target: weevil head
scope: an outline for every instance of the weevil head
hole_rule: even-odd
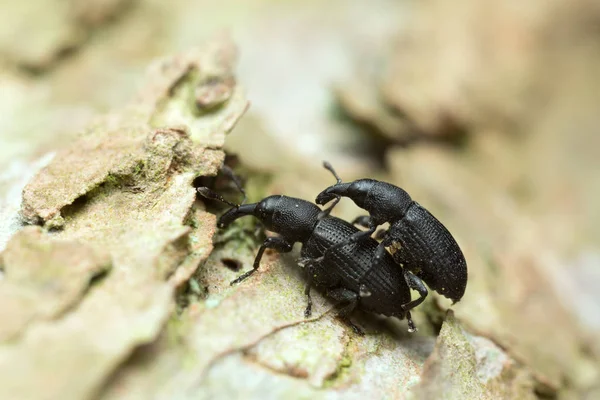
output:
[[[256,206],[253,212],[253,215],[262,222],[266,229],[274,231],[274,222],[277,218],[276,216],[279,212],[282,195],[274,195],[265,198],[256,204]]]
[[[219,228],[225,228],[234,221],[239,218],[249,215],[256,217],[264,226],[268,230],[279,234],[289,242],[305,242],[311,235],[321,210],[315,205],[309,202],[303,200],[280,195],[273,195],[266,198],[257,203],[238,206],[231,209],[221,216],[218,223]]]
[[[218,224],[219,228],[224,228],[226,227],[239,218],[250,215],[254,216],[262,222],[266,229],[273,230],[274,226],[275,215],[279,212],[279,205],[283,196],[277,195],[269,196],[257,203],[241,205],[242,206],[233,207],[220,217]]]
[[[321,210],[315,204],[301,199],[285,196],[271,196],[258,203],[257,208],[254,215],[261,220],[267,229],[277,233],[286,239],[289,243],[298,242],[305,243],[311,236],[315,225],[318,221]]]

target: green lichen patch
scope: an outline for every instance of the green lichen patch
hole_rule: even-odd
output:
[[[84,295],[94,277],[101,275],[111,268],[111,260],[107,253],[75,241],[56,240],[36,227],[27,227],[15,235],[8,243],[2,255],[4,276],[0,283],[0,342],[17,337],[31,324],[39,320],[43,321],[57,318],[69,310],[74,308]]]
[[[345,353],[347,338],[343,325],[328,316],[313,322],[297,325],[280,331],[267,337],[245,352],[246,356],[266,367],[288,375],[305,379],[312,385],[319,387],[326,386],[326,380],[330,380],[332,376],[337,374],[338,370],[349,367],[351,360]],[[319,346],[314,345],[319,342]]]
[[[535,399],[533,375],[530,370],[513,359],[492,342],[484,338],[474,337],[466,333],[450,311],[438,337],[434,351],[425,363],[421,381],[415,389],[416,398],[473,399],[493,399],[506,398]]]
[[[210,254],[215,226],[215,216],[195,208],[194,179],[200,175],[215,175],[223,162],[224,154],[219,144],[248,106],[240,88],[235,88],[235,98],[208,114],[189,113],[182,108],[176,127],[165,121],[160,127],[151,125],[161,104],[170,103],[171,88],[189,81],[187,74],[193,70],[200,71],[216,62],[213,58],[236,51],[230,41],[215,40],[203,48],[162,60],[148,74],[147,83],[133,102],[93,125],[62,151],[30,181],[23,191],[22,215],[30,222],[47,223],[54,220],[53,239],[78,243],[83,247],[102,248],[112,259],[112,271],[86,294],[75,309],[51,323],[31,325],[23,335],[24,340],[0,347],[1,398],[35,398],[39,386],[43,387],[46,398],[88,398],[96,394],[98,388],[135,349],[156,339],[175,307],[175,293]],[[39,271],[50,271],[52,258],[40,258]],[[193,103],[179,103],[174,99],[175,107],[196,107]],[[232,64],[228,64],[221,72],[230,76]],[[202,125],[204,135],[195,135],[196,127]],[[198,122],[204,118],[210,119],[210,123]],[[44,307],[36,302],[34,308]]]

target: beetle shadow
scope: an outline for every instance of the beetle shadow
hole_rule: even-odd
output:
[[[394,317],[390,317],[383,315],[371,313],[357,309],[351,314],[350,319],[356,324],[362,328],[366,335],[377,335],[384,334],[398,341],[402,341],[414,338],[419,335],[408,332],[408,328],[406,319],[401,320],[401,319]]]

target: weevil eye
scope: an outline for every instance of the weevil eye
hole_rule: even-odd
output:
[[[266,198],[257,204],[254,214],[257,218],[261,220],[267,229],[272,228],[273,226],[273,220],[274,216],[278,210],[280,201],[282,196],[278,195],[274,195]]]
[[[355,202],[357,206],[361,207],[365,206],[365,202],[370,191],[373,186],[375,181],[368,179],[361,179],[355,181],[349,186],[348,191],[348,196]]]

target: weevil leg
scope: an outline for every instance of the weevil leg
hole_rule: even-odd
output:
[[[353,225],[357,225],[365,228],[369,228],[374,224],[371,217],[368,215],[362,215],[364,216],[359,216],[355,218],[352,222]]]
[[[282,238],[278,237],[268,237],[263,243],[259,249],[254,261],[252,270],[248,271],[237,278],[230,283],[230,286],[241,282],[247,278],[255,272],[259,268],[260,262],[264,252],[268,248],[272,248],[278,251],[283,253],[291,251],[293,246]]]
[[[364,336],[365,334],[365,332],[358,326],[352,322],[349,318],[340,316],[338,315],[339,318],[352,328],[352,329],[357,335]]]
[[[321,212],[318,217],[318,219],[321,219],[327,216],[329,216],[333,208],[338,204],[341,199],[341,196],[337,195],[333,201],[330,206],[323,210]],[[338,184],[342,183],[342,181],[330,163],[326,161],[323,161],[323,167],[329,171],[333,174],[336,180],[337,185]]]
[[[304,314],[305,318],[309,318],[311,316],[312,312],[312,299],[310,293],[312,285],[313,278],[313,274],[312,267],[308,267],[307,272],[305,291],[305,295],[307,296],[307,306],[304,312]]]
[[[372,263],[363,274],[359,277],[358,282],[360,284],[364,278],[366,276],[375,268],[376,268],[379,263],[381,259],[383,259],[387,251],[386,246],[390,245],[391,240],[387,238],[380,242],[375,250]]]
[[[414,300],[402,305],[401,308],[405,311],[411,310],[413,308],[419,305],[424,301],[428,294],[428,291],[423,282],[420,278],[415,275],[410,271],[405,269],[404,272],[404,277],[407,284],[409,288],[415,290],[419,293],[420,297]]]
[[[312,314],[312,299],[310,294],[311,286],[310,284],[306,284],[305,289],[305,294],[307,297],[307,306],[304,312],[304,314],[305,318],[309,318]]]
[[[352,222],[353,225],[356,225],[367,229],[371,229],[371,227],[376,226],[376,224],[370,215],[364,215],[355,218]],[[383,239],[387,233],[387,229],[381,228],[375,232],[374,239],[379,241]]]
[[[336,198],[332,201],[330,205],[319,213],[318,217],[317,217],[319,220],[325,217],[329,216],[333,208],[340,202],[341,198],[341,196],[336,196]]]
[[[338,315],[342,317],[347,317],[356,307],[358,303],[359,298],[358,294],[348,289],[344,288],[337,288],[327,292],[327,295],[333,299],[341,303],[346,303],[343,307],[338,310]]]
[[[406,317],[408,324],[408,332],[411,333],[417,332],[418,330],[414,323],[412,319],[411,313],[408,310],[406,313]]]
[[[387,230],[382,228],[376,231],[373,237],[375,240],[380,241],[384,239],[388,231]]]
[[[241,180],[241,178],[235,174],[235,173],[230,167],[225,164],[222,165],[221,171],[228,177],[232,180],[238,190],[242,193],[243,197],[243,201],[239,204],[244,205],[247,199],[247,195],[243,187]]]
[[[349,325],[356,333],[360,335],[364,335],[364,332],[349,319],[349,316],[352,312],[357,307],[360,296],[356,293],[348,289],[344,288],[337,288],[327,292],[327,295],[333,299],[341,303],[346,303],[338,311],[337,317],[339,318]]]

